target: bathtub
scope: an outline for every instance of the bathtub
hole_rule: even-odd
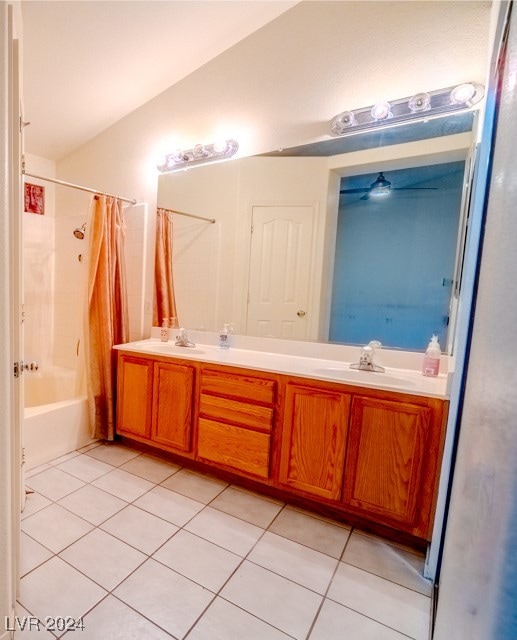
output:
[[[44,371],[24,374],[24,387],[25,403],[23,433],[24,458],[26,471],[45,463],[94,441],[89,434],[88,406],[86,395],[74,396],[76,388],[76,378],[75,371],[61,367],[45,367]]]

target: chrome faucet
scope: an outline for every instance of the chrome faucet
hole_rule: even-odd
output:
[[[195,344],[189,341],[188,332],[185,328],[180,328],[179,330],[179,334],[176,336],[176,340],[175,344],[176,346],[187,347],[195,347]]]
[[[356,369],[366,371],[379,372],[383,372],[385,371],[384,367],[374,364],[374,357],[376,349],[382,348],[382,344],[378,341],[369,341],[367,346],[362,347],[359,362],[350,365],[350,369]]]

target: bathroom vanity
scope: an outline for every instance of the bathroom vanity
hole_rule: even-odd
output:
[[[350,370],[349,363],[312,357],[233,348],[225,351],[209,345],[186,348],[152,339],[118,346],[117,434],[133,442],[165,453],[174,460],[282,498],[394,538],[424,545],[431,535],[447,411],[446,375],[431,380],[416,371],[388,368],[384,374]]]

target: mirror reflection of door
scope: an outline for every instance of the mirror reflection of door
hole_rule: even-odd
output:
[[[418,350],[425,349],[432,334],[438,335],[442,346],[446,346],[464,174],[464,161],[384,172],[384,177],[391,182],[390,194],[372,198],[368,191],[356,191],[373,183],[380,173],[349,177],[342,180],[337,233],[329,340],[364,345],[373,339],[380,340],[383,344]]]
[[[282,205],[280,206],[253,206],[246,331],[247,335],[269,336],[304,339],[308,334],[310,277],[313,234],[314,206],[308,205]]]

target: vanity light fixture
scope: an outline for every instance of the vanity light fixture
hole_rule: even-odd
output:
[[[482,99],[484,95],[484,87],[476,83],[465,83],[454,87],[418,93],[413,96],[390,101],[382,101],[370,106],[350,111],[345,111],[335,116],[331,122],[331,131],[333,135],[338,136],[350,135],[356,133],[394,126],[415,120],[426,120],[444,115],[451,112],[468,110]]]
[[[226,159],[231,157],[238,151],[238,143],[232,139],[220,141],[208,145],[196,144],[193,148],[185,150],[178,149],[171,153],[166,155],[162,163],[158,165],[158,170],[162,173],[166,173],[188,168],[192,166],[196,166],[205,163]]]

